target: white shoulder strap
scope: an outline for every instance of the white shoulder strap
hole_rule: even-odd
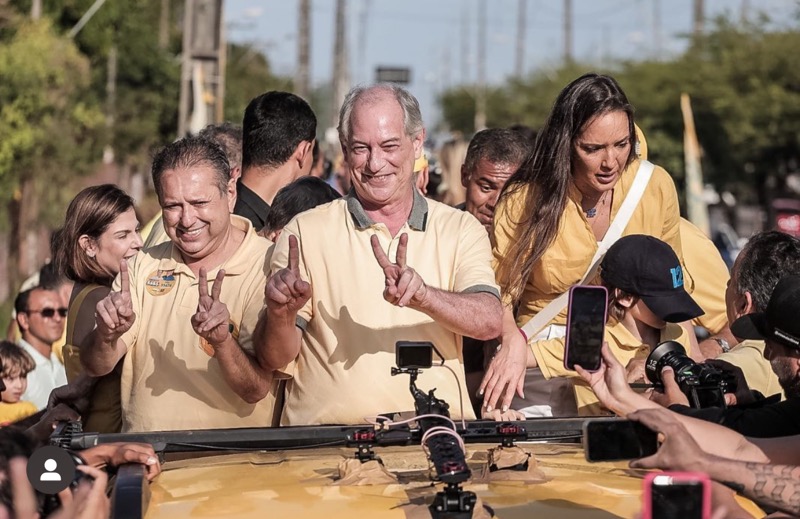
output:
[[[584,284],[595,276],[600,263],[607,250],[618,240],[627,225],[645,190],[654,170],[654,166],[651,162],[642,160],[638,169],[630,190],[624,200],[617,214],[606,233],[579,284]],[[526,336],[531,338],[539,332],[568,305],[568,292],[564,292],[552,301],[524,325],[522,329]]]

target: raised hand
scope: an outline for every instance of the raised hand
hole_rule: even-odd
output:
[[[383,271],[385,276],[385,289],[383,295],[385,300],[396,306],[416,306],[423,302],[427,293],[427,287],[419,274],[413,268],[406,266],[406,259],[408,236],[405,232],[401,235],[397,250],[396,263],[392,263],[382,249],[377,235],[371,236],[371,243],[375,257]]]
[[[108,342],[115,340],[130,329],[135,321],[136,317],[132,307],[128,266],[125,260],[120,261],[120,275],[121,287],[120,292],[111,292],[96,305],[96,317],[97,331],[104,340]]]
[[[207,341],[213,347],[221,345],[230,335],[229,325],[230,321],[230,315],[226,305],[220,301],[220,295],[225,273],[224,269],[219,270],[212,286],[211,296],[208,292],[207,274],[205,268],[200,268],[198,281],[199,297],[197,310],[191,319],[192,327],[196,333]]]
[[[299,248],[297,238],[290,234],[289,239],[289,249],[288,266],[276,272],[269,280],[265,289],[267,309],[271,312],[284,312],[289,315],[295,315],[305,304],[311,296],[311,285],[301,279],[299,268]]]

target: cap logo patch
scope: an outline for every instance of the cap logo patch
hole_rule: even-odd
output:
[[[681,266],[675,267],[670,269],[670,271],[672,276],[673,288],[683,287],[684,283],[683,274]]]

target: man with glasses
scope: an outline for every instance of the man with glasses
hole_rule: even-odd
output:
[[[40,411],[47,406],[48,398],[52,390],[67,383],[66,375],[64,366],[53,351],[53,344],[62,336],[67,312],[59,293],[40,287],[36,287],[19,293],[15,301],[16,319],[21,335],[18,345],[34,359],[36,366],[28,375],[28,388],[21,398],[35,404]]]

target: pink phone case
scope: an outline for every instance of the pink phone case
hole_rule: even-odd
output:
[[[606,288],[602,286],[586,285],[573,285],[569,291],[568,313],[567,317],[566,330],[564,360],[564,365],[565,369],[570,370],[575,369],[568,365],[570,337],[570,332],[572,317],[573,303],[573,294],[577,291],[583,290],[600,291],[603,293],[604,301],[605,301],[603,315],[603,329],[605,329],[605,324],[607,320],[607,310],[608,292]],[[590,372],[598,371],[599,367],[595,369],[589,369],[585,366],[581,366],[585,369]]]
[[[702,486],[702,508],[701,515],[702,519],[710,519],[711,515],[711,480],[707,474],[698,472],[651,472],[646,475],[643,484],[644,489],[643,504],[643,512],[642,519],[652,519],[654,510],[653,507],[653,486],[657,478],[672,478],[668,485],[679,485],[682,483],[700,483]]]

